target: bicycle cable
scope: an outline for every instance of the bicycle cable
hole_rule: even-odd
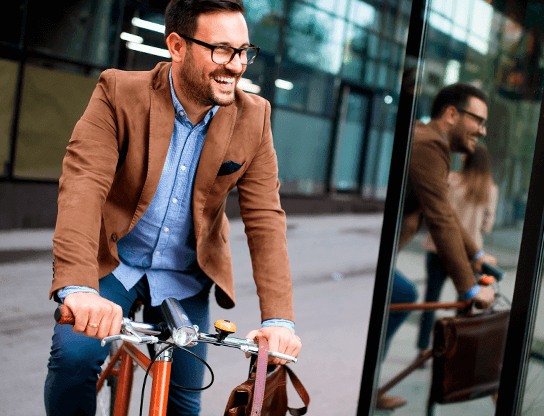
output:
[[[142,391],[141,395],[139,415],[142,416],[146,381],[149,374],[150,369],[153,364],[161,354],[169,348],[177,348],[182,350],[192,355],[198,359],[209,369],[211,377],[211,381],[208,385],[201,388],[193,388],[181,386],[174,383],[170,380],[170,386],[176,388],[192,391],[202,391],[208,389],[214,382],[214,374],[212,369],[208,363],[203,359],[188,349],[176,346],[175,344],[170,342],[164,341],[163,343],[168,345],[158,351],[151,360],[149,365],[144,376],[142,387]]]

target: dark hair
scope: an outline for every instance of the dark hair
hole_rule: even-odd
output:
[[[486,145],[477,142],[474,153],[470,153],[466,154],[461,173],[462,182],[465,186],[465,200],[473,203],[477,205],[486,203],[489,199],[489,191],[490,187],[493,182],[491,171],[490,157]]]
[[[173,32],[183,36],[193,37],[197,29],[197,20],[200,14],[225,11],[239,12],[245,15],[245,11],[242,0],[170,0],[165,11],[165,39]]]
[[[431,119],[436,119],[441,117],[447,107],[452,106],[465,110],[470,97],[474,97],[479,99],[486,103],[487,103],[487,95],[477,88],[471,85],[462,83],[457,83],[445,87],[439,91],[433,100],[431,107]]]

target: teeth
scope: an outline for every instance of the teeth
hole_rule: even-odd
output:
[[[228,83],[232,83],[234,82],[234,78],[221,77],[217,77],[216,80],[216,81]]]

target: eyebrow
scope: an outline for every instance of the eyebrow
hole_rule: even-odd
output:
[[[251,43],[246,42],[241,45],[242,46],[237,47],[233,46],[227,42],[220,42],[216,43],[214,42],[210,42],[210,44],[214,45],[223,46],[227,46],[239,49],[248,47],[253,46]]]

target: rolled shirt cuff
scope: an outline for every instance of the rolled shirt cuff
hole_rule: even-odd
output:
[[[483,256],[484,252],[485,251],[481,250],[479,252],[475,254],[472,258],[472,261],[476,260]]]
[[[294,334],[295,332],[295,323],[289,320],[279,319],[269,319],[264,321],[263,321],[261,325],[262,328],[267,327],[273,326],[280,327],[284,327],[290,329]]]
[[[63,302],[66,297],[71,294],[76,293],[80,293],[85,292],[90,293],[94,293],[98,295],[98,292],[94,289],[89,287],[83,286],[67,286],[63,288],[58,290],[57,293],[58,298]]]
[[[480,290],[480,285],[477,284],[467,291],[461,294],[459,294],[459,300],[463,301],[464,300],[470,300],[477,296]]]

